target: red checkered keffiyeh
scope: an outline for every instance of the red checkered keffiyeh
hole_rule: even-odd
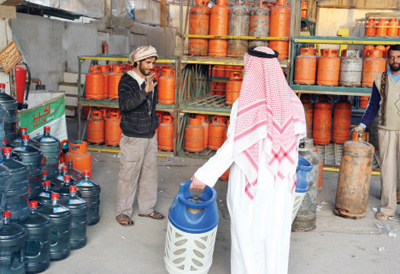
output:
[[[240,92],[236,127],[234,137],[234,161],[245,174],[246,182],[245,192],[252,200],[255,194],[254,186],[257,184],[259,164],[259,153],[265,153],[267,157],[267,165],[274,175],[276,180],[282,180],[292,174],[297,165],[298,155],[297,136],[306,132],[304,109],[299,99],[287,83],[277,58],[263,58],[252,56],[246,52],[244,57],[245,73]],[[254,50],[274,55],[274,51],[267,47],[256,47]],[[287,179],[293,182],[292,192],[296,183],[295,175]],[[263,142],[263,151],[259,151],[260,147],[259,141]]]

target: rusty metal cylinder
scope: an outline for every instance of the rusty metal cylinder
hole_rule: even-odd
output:
[[[297,84],[311,85],[315,84],[316,76],[317,62],[317,58],[315,54],[315,49],[311,48],[300,48],[300,55],[295,58],[295,62],[294,83]]]
[[[209,24],[210,10],[208,7],[209,0],[196,0],[194,7],[190,9],[189,16],[189,34],[202,35],[209,35]],[[189,54],[198,55],[202,55],[206,56],[208,52],[208,39],[202,38],[189,38],[188,46],[188,50]]]
[[[241,76],[242,76],[241,72],[231,72],[231,74],[230,78],[226,83],[226,104],[229,105],[233,105],[235,101],[239,98],[242,81]]]
[[[322,49],[322,57],[319,58],[317,66],[318,66],[317,75],[317,84],[324,86],[338,86],[339,81],[340,65],[340,59],[337,55],[339,51],[336,49]]]
[[[224,131],[226,127],[225,121],[225,117],[214,116],[212,120],[212,125],[211,123],[209,129],[208,148],[211,150],[218,150],[222,145],[224,141]]]
[[[313,139],[305,138],[300,140],[299,151],[299,155],[310,161],[313,165],[310,176],[310,181],[308,190],[302,202],[295,218],[292,224],[292,231],[310,231],[316,229],[316,212],[317,204],[318,182],[318,178],[319,162],[318,153],[313,150]]]
[[[287,0],[277,0],[276,5],[271,7],[270,18],[270,37],[289,37],[290,33],[290,8],[287,4]],[[279,53],[278,59],[288,59],[289,41],[269,41],[269,47]]]
[[[380,18],[378,23],[376,25],[377,30],[376,31],[376,36],[382,36],[380,37],[387,36],[388,28],[388,23],[386,18]]]
[[[365,217],[368,199],[374,153],[375,149],[373,145],[362,141],[347,141],[343,146],[336,196],[334,213],[339,216],[352,219],[359,219]]]
[[[383,51],[379,50],[368,50],[367,53],[363,63],[362,84],[363,87],[372,87],[375,79],[375,76],[380,73],[385,71],[386,69],[386,61],[383,57]]]
[[[339,144],[343,144],[345,142],[349,140],[350,133],[351,117],[352,104],[347,100],[347,96],[340,96],[340,98],[334,105],[333,123],[332,138],[332,142]]]
[[[216,5],[211,8],[210,12],[209,35],[228,35],[229,31],[229,11],[228,2],[225,0],[217,0]],[[227,55],[228,41],[225,39],[210,39],[209,42],[208,55],[211,56],[226,57]]]
[[[250,12],[249,35],[255,37],[268,37],[269,35],[270,23],[270,12],[267,6],[260,5],[262,6],[255,7],[251,9],[250,8]],[[250,40],[249,43],[249,47],[258,46],[268,46],[268,41],[266,40]]]
[[[328,102],[327,95],[320,95],[319,102],[314,103],[314,108],[313,131],[313,139],[315,144],[320,145],[328,145],[330,142],[331,129],[332,113],[332,103]]]
[[[360,141],[369,142],[369,133],[364,131],[365,132],[358,133],[360,132],[353,131],[351,134],[351,140],[354,141]]]
[[[387,32],[387,36],[392,37],[398,36],[398,26],[399,26],[397,18],[390,18],[389,20]]]
[[[313,126],[313,119],[314,107],[314,103],[312,102],[309,94],[302,94],[301,97],[301,101],[303,105],[305,113],[306,123],[307,134],[307,138],[312,138]]]
[[[236,2],[235,6],[230,7],[229,16],[229,36],[249,36],[250,13],[248,7],[243,4]],[[248,50],[249,44],[248,40],[228,39],[228,47],[227,56],[230,57],[242,58]]]
[[[361,86],[363,62],[362,58],[359,57],[359,51],[353,50],[346,50],[346,57],[341,57],[340,68],[339,82],[340,86]]]
[[[204,129],[203,139],[204,149],[206,149],[208,144],[208,134],[210,123],[206,115],[204,114],[197,114],[196,117],[198,120],[199,118]]]

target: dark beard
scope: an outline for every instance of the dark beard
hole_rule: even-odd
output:
[[[146,73],[141,64],[140,63],[139,68],[140,72],[144,75],[147,76],[151,73],[147,73],[146,75]]]
[[[391,69],[391,70],[395,72],[400,71],[400,64],[397,68],[393,67],[390,63],[389,65]]]

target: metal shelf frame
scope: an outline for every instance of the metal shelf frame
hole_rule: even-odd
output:
[[[307,37],[301,36],[299,37],[293,37],[292,42],[292,48],[291,63],[294,64],[296,56],[299,54],[300,47],[301,47],[307,44],[336,44],[359,45],[389,45],[400,44],[400,38],[396,38],[366,37],[336,37],[314,36]],[[338,95],[363,96],[370,96],[372,88],[358,87],[332,86],[304,85],[294,84],[293,80],[294,78],[294,65],[290,72],[289,83],[292,89],[297,93],[317,94]]]

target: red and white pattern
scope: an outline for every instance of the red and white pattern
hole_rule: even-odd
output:
[[[276,179],[281,180],[285,178],[293,182],[292,192],[296,183],[296,178],[287,178],[289,174],[297,166],[298,157],[297,136],[306,132],[304,109],[299,99],[287,83],[277,58],[259,58],[246,53],[244,57],[245,73],[240,92],[236,128],[234,138],[234,161],[245,174],[247,184],[245,189],[246,193],[252,200],[255,194],[254,187],[258,182],[259,154],[264,152],[267,156],[267,163]],[[269,47],[257,47],[256,50],[272,54],[274,53]],[[260,151],[260,141],[263,142],[263,151]]]

